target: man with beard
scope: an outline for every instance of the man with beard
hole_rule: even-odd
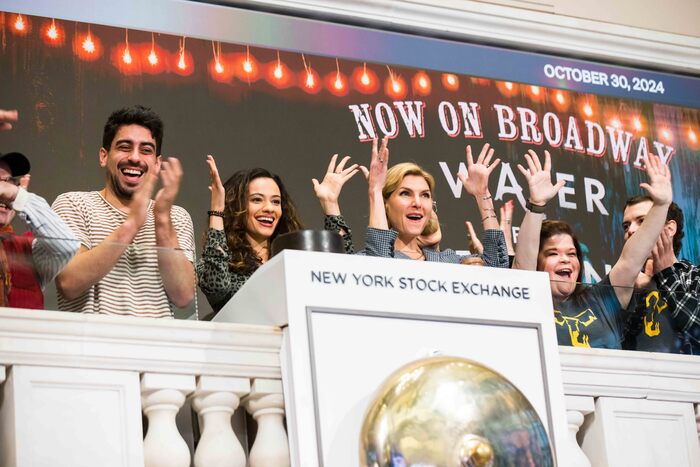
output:
[[[193,227],[190,216],[183,208],[173,205],[182,177],[182,168],[177,158],[163,160],[161,154],[163,124],[159,116],[147,107],[135,106],[118,110],[111,114],[104,128],[102,146],[99,151],[99,161],[106,173],[106,184],[101,191],[63,193],[55,200],[53,207],[75,233],[81,244],[79,252],[57,277],[58,302],[60,310],[119,315],[168,318],[173,317],[172,306],[183,308],[191,302],[195,292]],[[159,177],[163,185],[152,201],[151,196]]]
[[[635,283],[637,300],[631,302],[631,308],[623,347],[627,349],[661,352],[700,354],[700,267],[692,264],[686,260],[680,260],[676,257],[680,252],[684,235],[684,215],[679,206],[672,202],[669,208],[665,224],[650,257]],[[626,202],[623,218],[623,227],[625,241],[633,235],[642,223],[653,202],[646,196],[636,196]]]

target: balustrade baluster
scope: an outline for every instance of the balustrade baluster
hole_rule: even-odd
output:
[[[190,453],[187,445],[177,428],[175,418],[187,395],[195,389],[195,376],[169,374],[143,373],[141,380],[142,402],[143,411],[148,419],[148,430],[144,440],[144,461],[145,467],[190,467]]]
[[[250,383],[248,379],[241,378],[206,376],[200,376],[197,381],[197,387],[193,397],[193,407],[198,414],[202,425],[202,434],[194,455],[194,463],[196,467],[246,467],[245,453],[231,426],[231,417],[239,405],[240,398],[250,392]]]
[[[270,380],[256,379],[253,383],[251,392],[245,402],[246,408],[258,424],[257,434],[253,445],[250,450],[249,463],[250,467],[290,467],[290,457],[288,440],[283,421],[284,413],[284,401],[281,380]]]
[[[593,412],[595,408],[594,402],[592,397],[571,396],[566,396],[567,421],[571,454],[572,467],[591,467],[591,463],[582,449],[577,440],[577,434],[584,421],[586,415]]]

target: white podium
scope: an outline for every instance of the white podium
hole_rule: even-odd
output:
[[[438,354],[469,358],[496,370],[514,383],[533,405],[548,433],[559,466],[571,466],[559,358],[548,278],[544,273],[332,254],[286,250],[262,266],[218,314],[213,321],[276,325],[284,328],[281,361],[292,467],[356,467],[359,462],[359,435],[364,415],[375,391],[394,370],[411,361]]]

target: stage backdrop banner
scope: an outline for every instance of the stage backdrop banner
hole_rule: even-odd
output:
[[[32,190],[52,200],[63,191],[102,189],[105,175],[97,164],[103,125],[112,109],[139,103],[156,109],[165,122],[163,155],[180,157],[186,174],[178,202],[192,214],[197,231],[204,233],[209,205],[207,154],[215,155],[223,180],[239,169],[261,166],[281,175],[309,228],[322,226],[322,213],[313,193],[311,178],[322,179],[332,154],[352,155],[352,162],[368,165],[372,137],[389,136],[391,163],[415,161],[433,174],[437,182],[435,197],[444,234],[442,246],[463,250],[468,248],[465,219],[481,225],[475,202],[462,188],[456,173],[466,171],[465,149],[469,144],[476,154],[489,142],[502,162],[489,183],[496,206],[515,200],[514,235],[523,216],[528,185],[516,166],[528,150],[551,152],[554,178],[568,182],[547,208],[547,216],[571,222],[584,247],[587,280],[597,281],[616,260],[623,246],[622,213],[626,198],[644,193],[638,185],[646,180],[641,160],[653,153],[672,169],[675,200],[684,210],[686,235],[681,256],[700,263],[697,229],[700,204],[700,79],[584,61],[196,3],[157,1],[145,5],[130,1],[120,14],[82,8],[83,1],[57,8],[46,2],[6,2],[20,10],[1,13],[0,108],[20,109],[20,120],[13,131],[0,133],[0,152],[22,151],[32,159]],[[366,183],[360,173],[346,185],[340,202],[353,231],[357,250],[363,247],[367,216]],[[167,14],[155,14],[153,5],[168,6]],[[153,27],[146,27],[143,16],[150,14]]]

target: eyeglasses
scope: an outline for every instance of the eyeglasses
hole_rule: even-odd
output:
[[[19,187],[22,176],[15,176],[13,177],[8,177],[0,178],[0,182],[5,182],[10,183]]]

